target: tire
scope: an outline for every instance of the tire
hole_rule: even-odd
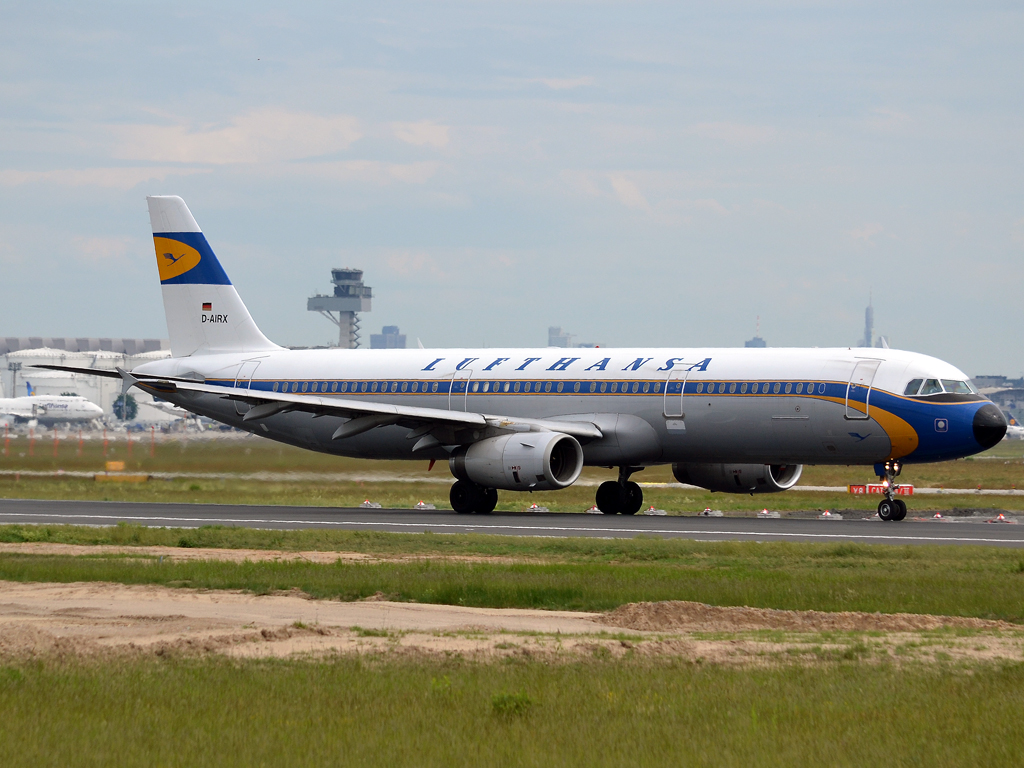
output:
[[[617,482],[613,481],[608,481],[601,484],[597,490],[595,502],[599,510],[606,515],[611,515],[619,513],[622,507],[621,488]]]
[[[898,510],[898,508],[896,504],[887,499],[880,502],[878,506],[878,515],[881,520],[886,521],[890,521],[894,520]]]
[[[907,505],[903,500],[899,499],[895,499],[893,500],[897,507],[897,513],[892,520],[897,521],[901,521],[906,518],[907,512]]]
[[[463,514],[472,513],[481,506],[482,498],[482,489],[474,484],[460,480],[452,485],[450,492],[450,501],[452,508],[456,513]]]
[[[482,490],[481,499],[481,504],[476,510],[476,514],[490,514],[494,509],[498,501],[498,493],[496,489],[487,488]]]
[[[643,494],[642,490],[638,484],[634,482],[627,482],[623,488],[624,494],[622,513],[629,515],[634,515],[639,512],[643,505]]]

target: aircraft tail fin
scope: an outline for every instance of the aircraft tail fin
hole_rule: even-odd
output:
[[[27,395],[30,397],[35,396],[36,392],[34,387],[30,382],[26,381]]]
[[[176,357],[223,352],[242,352],[280,349],[262,334],[226,274],[184,201],[178,196],[147,196],[172,355]]]

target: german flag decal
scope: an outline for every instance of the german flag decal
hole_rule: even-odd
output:
[[[202,311],[207,312],[212,311],[212,303],[208,302],[204,302],[202,305]]]

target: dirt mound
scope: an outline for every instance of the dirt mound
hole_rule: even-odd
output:
[[[741,607],[718,607],[689,601],[665,601],[661,602],[643,602],[624,605],[602,616],[602,623],[640,631],[728,632],[772,629],[795,631],[867,631],[908,632],[929,630],[947,627],[998,630],[1020,628],[1007,622],[971,618],[910,614],[885,614],[858,612],[831,612],[783,610]]]

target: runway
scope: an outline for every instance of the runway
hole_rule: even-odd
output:
[[[937,521],[909,518],[901,523],[884,523],[876,518],[832,520],[646,516],[614,516],[571,514],[496,513],[487,516],[459,515],[449,511],[429,511],[347,508],[27,500],[0,499],[0,524],[65,524],[107,526],[123,522],[148,526],[192,528],[213,525],[292,530],[316,528],[420,533],[425,532],[604,538],[629,538],[641,535],[698,540],[844,542],[891,544],[968,544],[1024,548],[1024,525],[970,521]]]

